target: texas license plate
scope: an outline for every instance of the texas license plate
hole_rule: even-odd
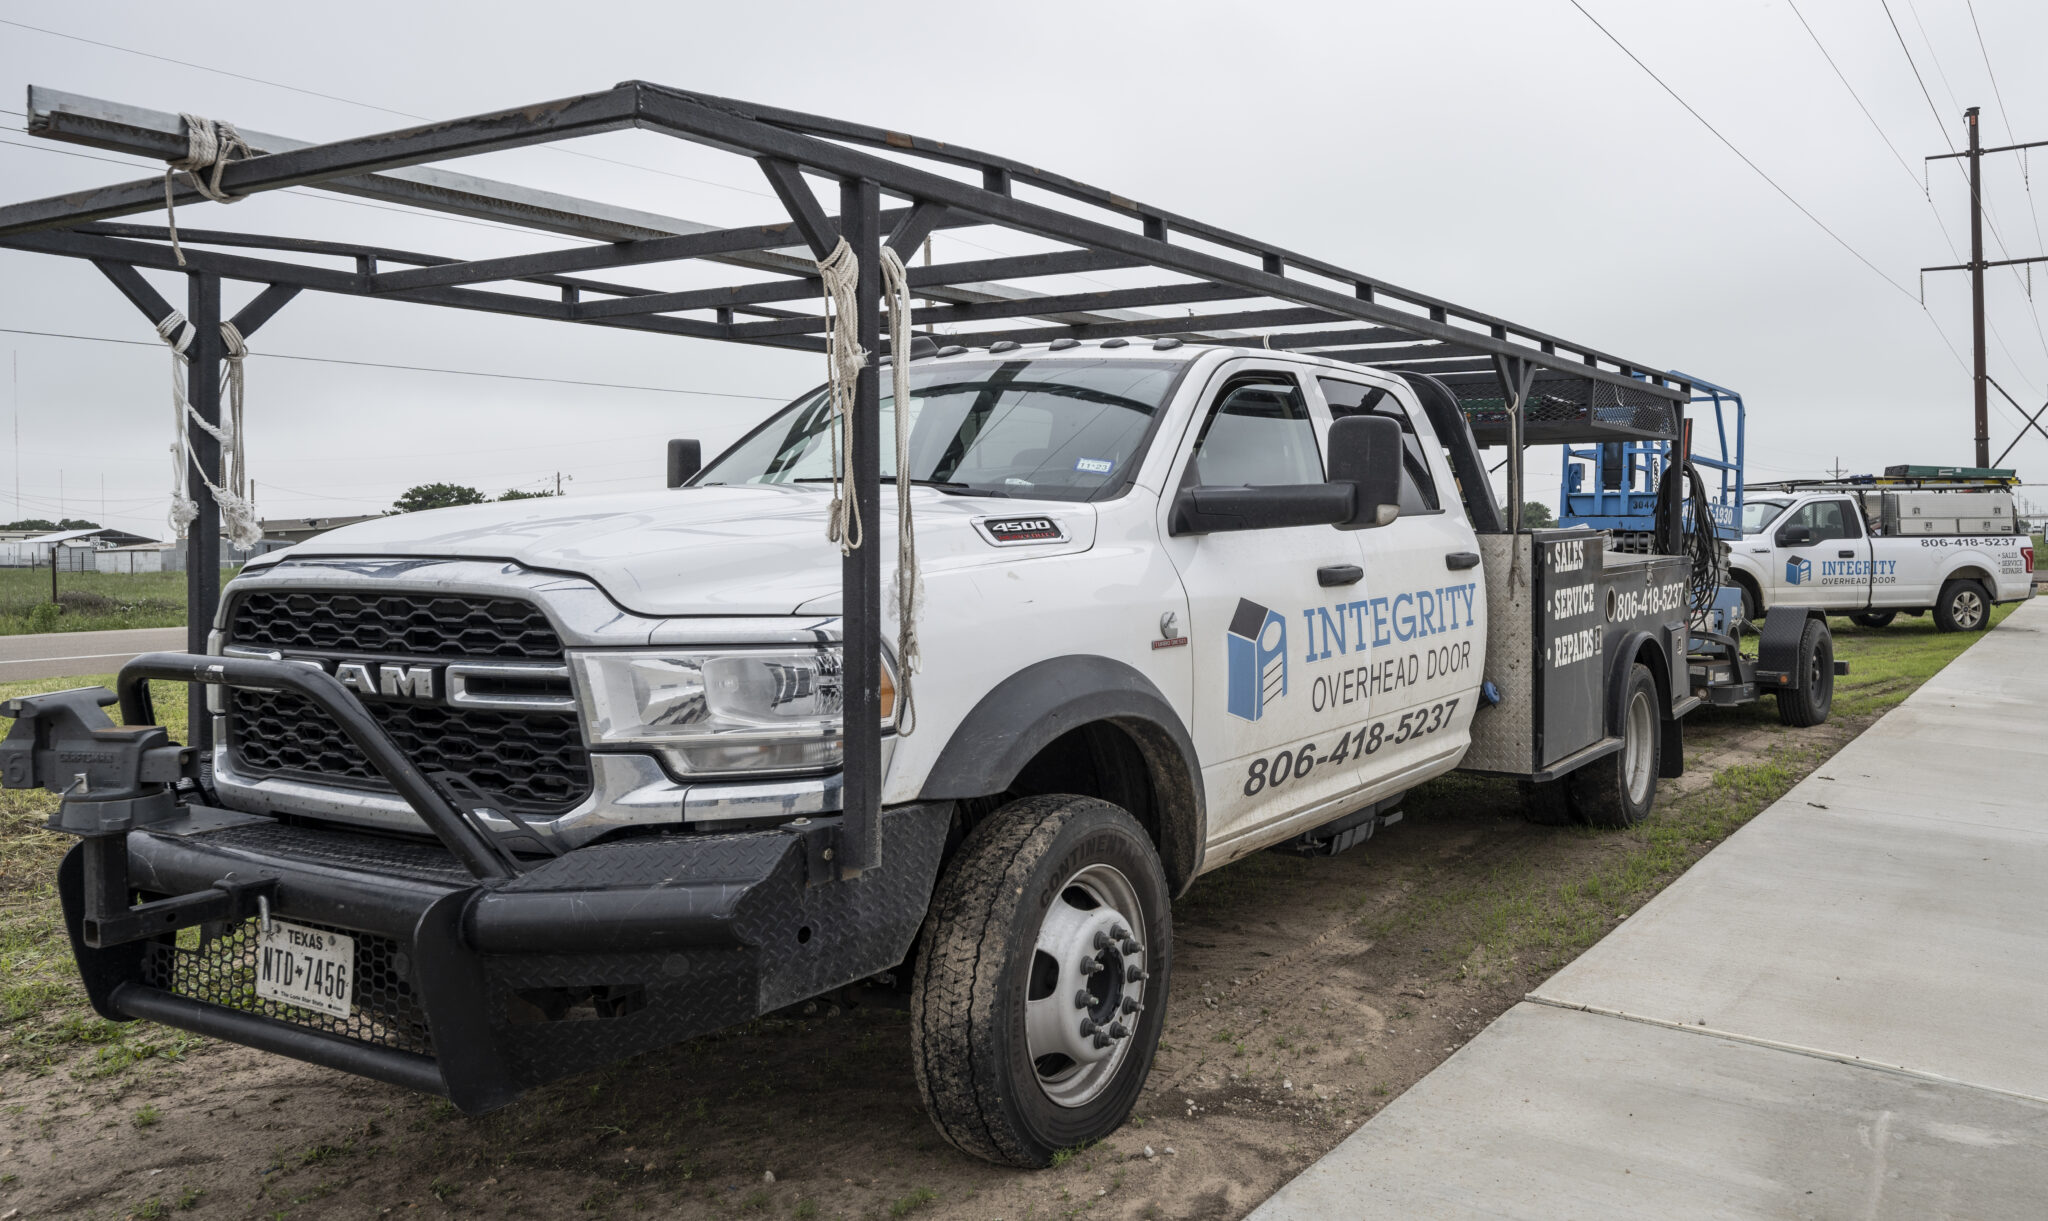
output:
[[[272,920],[267,931],[259,932],[256,992],[262,998],[345,1018],[350,1017],[353,985],[354,939],[348,935]]]

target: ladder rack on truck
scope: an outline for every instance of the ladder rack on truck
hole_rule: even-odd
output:
[[[1406,789],[1461,765],[1528,780],[1539,814],[1624,826],[1648,814],[1659,776],[1678,773],[1683,714],[1769,690],[1794,724],[1826,715],[1834,673],[1824,619],[1772,614],[1758,656],[1703,671],[1688,647],[1715,576],[1710,522],[1688,529],[1671,480],[1643,554],[1612,553],[1599,531],[1523,529],[1525,448],[1678,439],[1694,385],[1641,363],[956,143],[632,81],[598,93],[316,145],[242,129],[255,153],[208,174],[220,194],[322,189],[584,239],[543,252],[467,260],[357,243],[133,224],[164,201],[162,177],[0,207],[0,246],[89,261],[186,355],[193,413],[217,426],[225,323],[245,338],[303,291],[823,354],[831,327],[860,348],[851,385],[801,396],[700,471],[692,442],[670,449],[671,491],[463,508],[365,521],[257,562],[218,588],[220,446],[195,431],[189,651],[142,656],[121,671],[117,729],[99,689],[19,698],[0,758],[5,784],[61,794],[51,826],[80,838],[57,879],[91,1003],[109,1020],[147,1018],[494,1109],[539,1084],[885,975],[912,981],[919,1081],[943,1134],[975,1155],[1032,1166],[1114,1129],[1136,1104],[1166,1012],[1171,899],[1208,868],[1283,843],[1335,851],[1394,818]],[[787,214],[726,228],[490,181],[432,163],[626,128],[697,143],[761,174]],[[180,116],[32,88],[32,135],[181,160],[193,136]],[[944,329],[894,352],[883,331],[884,271],[939,230],[1016,234],[1032,251],[907,268],[908,324]],[[907,669],[881,544],[901,525],[923,536],[922,670]],[[884,459],[884,361],[920,397],[908,472]],[[869,537],[844,551],[826,537],[839,427],[850,446],[845,489]],[[188,684],[190,743],[151,726],[150,679]],[[678,262],[703,273],[688,287],[634,283],[630,269]],[[829,319],[822,286],[850,270],[854,308]],[[1508,506],[1497,504],[1481,449],[1504,447]],[[183,276],[179,311],[143,271]],[[171,179],[180,208],[201,200],[189,177]],[[258,287],[231,313],[223,282]]]

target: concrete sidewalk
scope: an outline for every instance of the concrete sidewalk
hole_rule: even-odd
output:
[[[2048,807],[2048,600],[2020,609],[1879,722],[1256,1211],[1254,1221],[1380,1217],[2036,1217],[2048,1215]]]
[[[141,652],[185,649],[186,627],[166,628],[0,636],[0,682],[77,675],[105,674],[118,670],[122,664]]]

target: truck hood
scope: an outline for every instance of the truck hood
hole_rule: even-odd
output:
[[[788,614],[821,598],[836,606],[841,584],[839,547],[824,536],[830,495],[825,485],[748,485],[689,488],[570,499],[532,499],[395,515],[334,530],[271,556],[278,558],[333,556],[449,557],[511,560],[530,568],[586,575],[628,610],[654,616]],[[1077,502],[959,497],[921,488],[912,490],[920,568],[927,572],[1086,550],[1094,542],[1094,509]],[[981,523],[1026,517],[1050,517],[1065,536],[1060,541],[995,544]],[[885,582],[896,558],[894,488],[884,484],[882,521],[869,524],[869,544],[884,547]]]

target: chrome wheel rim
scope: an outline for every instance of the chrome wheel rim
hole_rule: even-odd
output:
[[[1982,599],[1974,590],[1964,590],[1957,593],[1952,602],[1953,617],[1958,625],[1966,629],[1974,629],[1983,619],[1984,611]]]
[[[1652,778],[1652,759],[1651,736],[1656,732],[1655,711],[1648,693],[1640,690],[1632,694],[1625,724],[1624,763],[1628,797],[1632,805],[1639,806],[1646,802]]]
[[[1063,883],[1043,918],[1035,940],[1025,1004],[1026,1046],[1040,1090],[1056,1105],[1070,1108],[1084,1106],[1104,1092],[1131,1053],[1146,990],[1145,948],[1136,938],[1145,928],[1143,908],[1130,881],[1113,866],[1098,864],[1083,868]]]

